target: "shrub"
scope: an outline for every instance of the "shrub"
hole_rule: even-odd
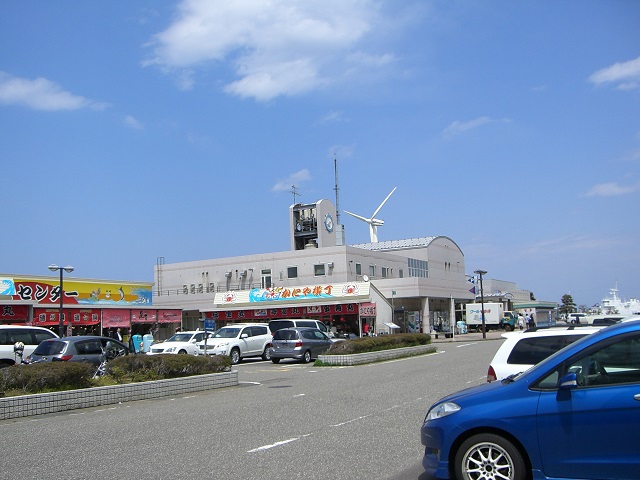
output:
[[[129,355],[115,358],[108,363],[106,375],[93,379],[97,368],[91,364],[83,362],[46,362],[28,365],[18,365],[0,369],[0,395],[19,395],[76,389],[98,386],[165,379],[229,371],[232,362],[228,356],[213,356],[209,357],[185,355],[167,355],[150,356],[144,355]]]
[[[229,370],[232,362],[228,356],[198,356],[165,354],[163,355],[129,355],[116,358],[108,363],[106,374],[118,383],[125,383],[141,381],[147,381],[223,372]]]
[[[406,334],[398,334],[382,335],[375,337],[364,337],[356,339],[336,342],[325,352],[325,355],[338,355],[362,353],[399,348],[431,344],[431,337],[429,334],[413,333]]]
[[[46,362],[27,365],[17,365],[6,368],[0,369],[0,392],[8,392],[15,391],[26,394],[85,388],[92,386],[92,377],[96,370],[94,366],[83,362]]]

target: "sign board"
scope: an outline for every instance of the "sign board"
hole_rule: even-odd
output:
[[[376,304],[374,303],[370,303],[366,302],[368,303],[361,303],[359,306],[359,313],[361,317],[376,317]]]

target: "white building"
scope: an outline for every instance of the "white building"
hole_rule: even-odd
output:
[[[297,204],[290,207],[290,251],[174,263],[165,263],[160,259],[155,268],[154,305],[183,308],[183,328],[197,328],[205,318],[215,319],[217,327],[230,322],[268,320],[273,318],[294,317],[318,318],[338,330],[349,330],[356,333],[366,321],[377,333],[407,331],[426,331],[441,318],[447,327],[455,318],[455,311],[461,312],[464,304],[475,299],[465,272],[464,256],[459,246],[448,236],[436,236],[354,245],[342,245],[342,226],[335,224],[336,213],[334,205],[327,199],[311,204]]]

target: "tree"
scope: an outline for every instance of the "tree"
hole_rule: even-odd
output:
[[[571,295],[568,294],[563,295],[561,300],[562,304],[559,308],[559,313],[564,314],[565,316],[572,312],[576,311],[576,305]]]

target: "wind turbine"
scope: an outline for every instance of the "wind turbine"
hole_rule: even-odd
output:
[[[370,218],[367,218],[350,212],[345,210],[345,214],[346,213],[352,216],[369,224],[370,232],[370,237],[371,243],[378,243],[377,228],[384,224],[384,220],[379,219],[375,218],[378,213],[390,197],[395,191],[396,187],[395,186],[390,193],[378,207]]]

